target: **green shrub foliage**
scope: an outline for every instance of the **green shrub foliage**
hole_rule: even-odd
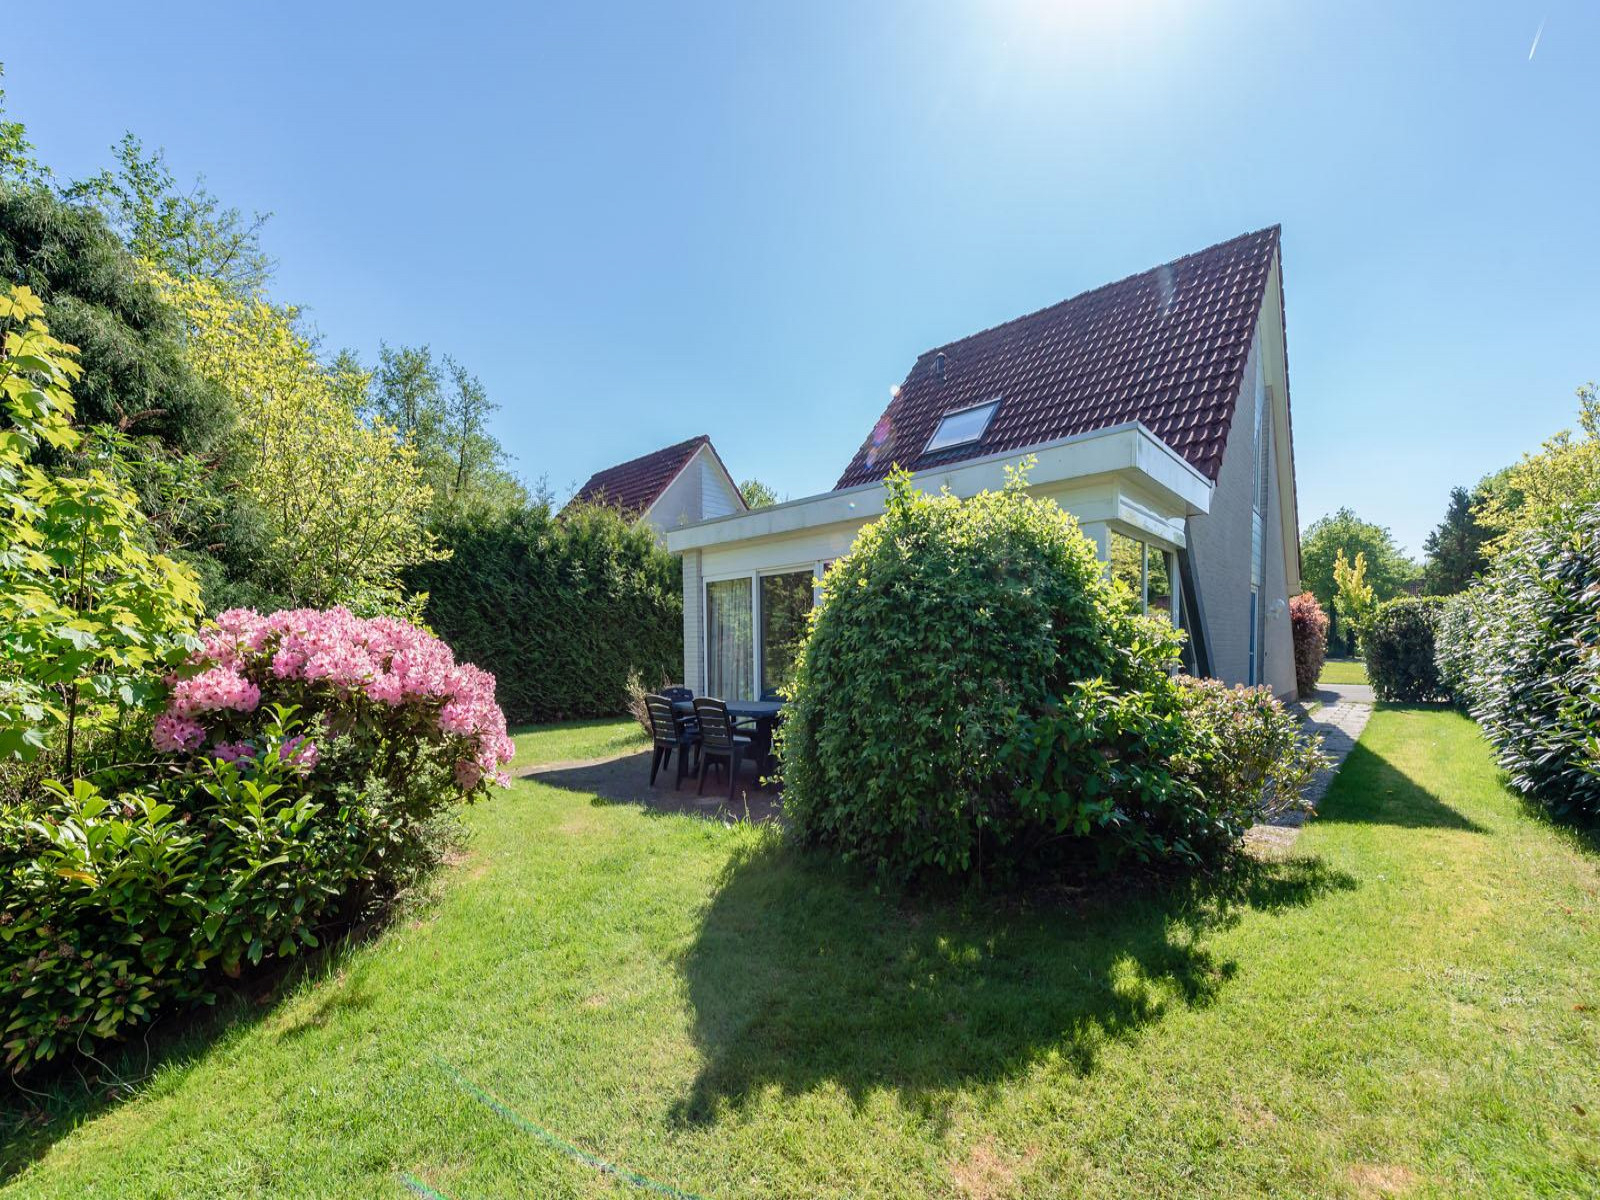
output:
[[[164,1007],[210,998],[217,980],[272,958],[290,958],[386,899],[435,862],[451,842],[458,805],[486,795],[514,751],[492,697],[494,680],[470,664],[457,664],[440,640],[397,619],[357,620],[342,610],[282,612],[266,617],[235,609],[204,630],[150,735],[159,767],[53,784],[0,811],[0,1056],[14,1074],[68,1050],[86,1051],[150,1019]]]
[[[85,1053],[153,1019],[163,1008],[212,1000],[219,975],[235,975],[265,958],[292,958],[402,884],[443,849],[448,807],[457,794],[443,750],[418,745],[415,777],[391,788],[349,737],[324,738],[316,770],[306,773],[298,756],[303,727],[288,709],[276,709],[260,724],[257,758],[234,764],[215,758],[152,783],[103,790],[87,780],[47,785],[37,800],[0,810],[0,1011],[6,1019],[1,1057],[14,1075],[64,1053]]]
[[[1196,843],[1216,848],[1218,840],[1235,841],[1256,819],[1271,819],[1303,808],[1306,793],[1317,772],[1329,764],[1319,740],[1307,736],[1298,718],[1275,699],[1269,687],[1229,686],[1215,679],[1179,679],[1182,708],[1190,740],[1183,765],[1185,774],[1204,796],[1204,822],[1191,837]]]
[[[1126,591],[1107,580],[1091,544],[1057,505],[1028,497],[1018,478],[1003,491],[966,500],[918,493],[904,473],[890,477],[885,516],[862,530],[849,554],[832,566],[798,662],[790,705],[779,733],[787,814],[800,836],[834,847],[887,876],[1002,874],[1123,860],[1207,862],[1237,843],[1261,794],[1207,795],[1219,739],[1189,718],[1185,693],[1171,675],[1183,636],[1161,619],[1137,616]]]
[[[1453,699],[1464,706],[1468,705],[1477,637],[1488,615],[1484,608],[1487,590],[1484,586],[1474,586],[1445,599],[1435,631],[1435,664],[1442,689]]]
[[[1482,583],[1450,602],[1440,629],[1437,656],[1441,677],[1452,682],[1465,705],[1482,726],[1516,789],[1556,813],[1591,820],[1600,816],[1600,505],[1569,512],[1526,534],[1499,557]]]
[[[628,677],[635,672],[651,685],[681,676],[683,632],[680,562],[661,548],[651,531],[604,507],[574,505],[555,518],[540,507],[443,529],[440,540],[453,551],[450,559],[414,569],[407,575],[412,588],[429,594],[424,619],[464,658],[485,667],[498,677],[498,701],[511,721],[523,724],[625,712]]]
[[[1379,605],[1365,626],[1362,637],[1368,677],[1379,700],[1403,702],[1424,702],[1449,700],[1449,694],[1440,678],[1435,659],[1435,629],[1443,611],[1443,601],[1435,597],[1400,597]]]

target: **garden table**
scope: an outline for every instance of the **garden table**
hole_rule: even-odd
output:
[[[783,701],[732,700],[724,702],[730,716],[741,722],[747,722],[754,726],[753,747],[761,757],[763,775],[770,773],[773,765],[771,748],[773,729],[785,706]],[[673,706],[676,713],[687,716],[693,716],[693,701],[675,701]]]

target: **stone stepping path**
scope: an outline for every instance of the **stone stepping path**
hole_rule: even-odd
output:
[[[1322,735],[1324,751],[1332,761],[1313,781],[1307,794],[1313,811],[1319,805],[1346,757],[1354,747],[1372,712],[1374,697],[1370,685],[1344,684],[1323,686],[1316,695],[1322,706],[1304,719],[1308,731]],[[1310,814],[1306,812],[1292,812],[1253,827],[1246,835],[1246,846],[1280,853],[1290,847]]]

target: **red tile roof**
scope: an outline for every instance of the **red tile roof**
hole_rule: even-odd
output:
[[[598,472],[576,492],[572,502],[588,502],[607,504],[629,514],[641,514],[654,503],[702,445],[710,445],[709,435],[701,435]]]
[[[1218,475],[1256,320],[1279,244],[1280,228],[1273,225],[924,353],[918,360],[868,438],[835,485],[837,489],[879,480],[896,464],[915,471],[1025,447],[1138,420],[1213,481]],[[927,455],[923,451],[943,415],[997,398],[1002,402],[980,441]]]

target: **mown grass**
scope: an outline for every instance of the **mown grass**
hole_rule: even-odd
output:
[[[556,1148],[527,1123],[650,1179],[705,1197],[936,1197],[1593,1194],[1599,1168],[1600,871],[1589,848],[1527,815],[1501,786],[1476,728],[1451,711],[1380,710],[1292,857],[1215,885],[1037,897],[1030,903],[916,901],[879,894],[853,874],[784,847],[771,831],[653,815],[526,781],[473,814],[474,847],[421,916],[333,959],[265,1004],[233,1005],[202,1036],[161,1046],[155,1071],[131,1099],[105,1104],[61,1083],[45,1123],[15,1132],[4,1152],[5,1195],[407,1196],[407,1177],[448,1197],[617,1195],[635,1189]]]
[[[510,768],[513,773],[535,764],[596,759],[643,748],[649,743],[639,725],[631,719],[603,718],[554,724],[521,726],[511,730],[518,750]]]
[[[1323,684],[1368,684],[1364,660],[1353,659],[1326,659],[1319,681]]]

